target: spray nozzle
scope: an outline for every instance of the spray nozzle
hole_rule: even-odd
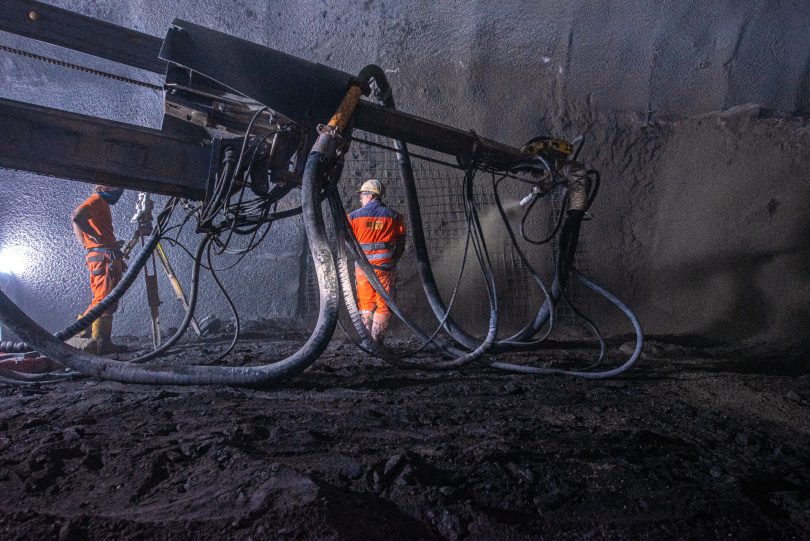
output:
[[[540,194],[545,193],[538,187],[533,187],[532,191],[525,197],[519,202],[520,206],[525,206],[530,203],[536,197]]]

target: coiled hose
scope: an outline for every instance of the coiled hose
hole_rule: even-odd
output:
[[[566,212],[564,223],[556,225],[560,230],[560,246],[556,266],[556,274],[549,293],[543,288],[546,298],[533,322],[513,336],[501,341],[496,341],[486,346],[486,352],[494,355],[515,350],[538,350],[543,339],[528,342],[546,323],[553,322],[553,314],[556,305],[563,293],[569,270],[575,274],[579,280],[621,308],[631,320],[637,335],[636,350],[629,360],[617,369],[603,372],[557,371],[550,369],[537,369],[532,373],[564,373],[593,378],[609,377],[622,372],[634,364],[639,355],[643,342],[643,333],[636,317],[621,301],[580,274],[572,265],[577,245],[582,215],[578,210],[586,210],[593,201],[599,180],[597,173],[595,189],[589,194],[585,187],[590,181],[587,177],[592,172],[566,171],[576,176],[571,196],[575,213]],[[439,321],[444,322],[445,330],[457,341],[467,348],[476,351],[488,341],[481,342],[466,332],[450,317],[438,289],[429,258],[412,166],[405,142],[397,140],[395,144],[401,179],[404,186],[419,274],[429,303]],[[369,66],[363,70],[376,81],[378,91],[375,96],[378,102],[385,107],[395,108],[391,89],[383,70],[376,66]],[[488,363],[499,368],[514,369],[512,365],[504,363]],[[604,343],[599,337],[601,348],[600,361],[604,353]],[[593,329],[598,337],[598,331],[590,321],[586,320]],[[522,367],[518,371],[529,372],[533,371]],[[510,238],[515,242],[514,236],[510,229]]]
[[[74,323],[65,329],[54,334],[55,339],[66,341],[91,326],[93,322],[106,312],[108,308],[118,301],[131,286],[159,243],[162,234],[160,225],[171,211],[170,201],[161,213],[157,219],[158,226],[134,259],[120,281],[106,297]],[[7,353],[19,353],[36,350],[37,348],[24,341],[13,342],[5,341],[0,343],[0,352]]]
[[[304,172],[302,186],[302,204],[305,229],[316,270],[320,292],[319,314],[315,329],[306,343],[293,355],[275,363],[256,367],[189,366],[153,369],[96,356],[75,349],[54,337],[33,321],[0,291],[0,320],[11,330],[44,355],[85,374],[127,383],[192,385],[215,384],[252,387],[264,387],[297,374],[309,367],[326,348],[336,326],[339,296],[335,266],[324,225],[320,204],[318,185],[323,165],[330,157],[318,152],[310,152]]]
[[[520,365],[495,361],[486,362],[490,366],[511,371],[533,374],[562,374],[576,376],[588,379],[603,379],[619,375],[633,366],[641,354],[644,338],[640,323],[634,313],[623,303],[613,295],[585,277],[575,268],[571,268],[571,274],[586,286],[606,298],[624,312],[633,325],[636,336],[636,344],[633,354],[624,364],[612,370],[593,372],[536,367]]]

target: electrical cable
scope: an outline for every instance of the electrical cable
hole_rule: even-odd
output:
[[[572,297],[569,291],[565,290],[562,297],[565,304],[579,317],[584,321],[599,343],[600,347],[600,351],[599,356],[595,362],[584,369],[590,369],[600,365],[605,358],[606,348],[605,341],[597,325],[574,305]]]
[[[215,282],[218,286],[223,294],[231,310],[234,320],[235,327],[233,338],[229,346],[221,355],[211,362],[211,364],[217,363],[228,355],[232,351],[240,336],[240,320],[238,312],[231,298],[223,285],[217,276],[216,272],[211,261],[211,248],[209,244],[207,251],[206,249],[209,270]]]
[[[439,325],[426,341],[415,350],[410,352],[402,358],[408,358],[413,356],[420,352],[426,347],[433,342],[436,337],[444,328],[445,323],[451,311],[462,281],[463,273],[466,266],[466,262],[470,240],[469,230],[466,239],[464,252],[461,259],[461,263],[458,277],[449,302],[445,316],[439,323]]]
[[[136,358],[129,360],[129,363],[138,364],[166,354],[170,348],[180,340],[187,330],[194,316],[198,297],[200,268],[202,255],[206,248],[209,244],[210,238],[206,236],[200,243],[194,256],[194,263],[192,270],[191,286],[187,303],[188,306],[183,320],[178,328],[170,338],[156,349]]]
[[[517,346],[522,349],[539,345],[547,339],[553,329],[555,321],[554,298],[549,292],[540,276],[531,264],[523,251],[518,244],[514,232],[501,202],[498,188],[500,183],[507,177],[503,176],[496,182],[494,172],[492,176],[493,184],[493,192],[495,203],[503,222],[513,248],[518,255],[523,265],[538,285],[545,296],[544,307],[548,314],[548,327],[544,336],[534,341],[526,342],[538,332],[540,327],[530,324],[510,338],[499,341],[499,344],[510,346]]]
[[[15,385],[38,385],[52,383],[56,383],[68,380],[80,375],[80,373],[75,371],[65,372],[50,372],[42,374],[29,374],[2,368],[0,371],[0,383]]]
[[[56,359],[62,364],[85,374],[128,383],[168,384],[187,385],[217,384],[237,386],[264,387],[299,373],[315,362],[326,348],[336,326],[338,293],[336,273],[320,208],[318,193],[318,181],[322,172],[321,163],[328,161],[329,156],[313,150],[309,156],[304,172],[302,187],[302,203],[305,229],[318,276],[320,295],[319,314],[315,329],[309,339],[297,352],[283,360],[267,365],[252,367],[186,366],[173,369],[153,369],[96,356],[77,350],[58,340],[34,322],[9,299],[4,293],[0,292],[0,319],[9,329],[46,356]]]
[[[66,341],[89,327],[126,293],[133,283],[142,269],[150,258],[161,238],[163,227],[173,211],[175,199],[171,198],[156,219],[156,229],[143,246],[119,282],[107,296],[70,326],[54,335],[56,339]],[[24,341],[11,342],[4,341],[0,343],[0,352],[7,353],[19,353],[36,350],[36,348]]]
[[[628,360],[618,367],[611,370],[595,372],[534,367],[494,361],[486,362],[490,366],[516,372],[535,374],[559,374],[576,376],[588,379],[603,379],[619,375],[632,367],[640,356],[644,339],[640,323],[635,315],[628,307],[612,294],[594,283],[585,277],[575,268],[571,268],[572,274],[587,287],[600,294],[620,309],[631,320],[636,336],[636,347]]]
[[[525,231],[525,223],[533,207],[542,197],[535,197],[528,205],[522,217],[519,230],[521,237],[527,242],[534,245],[542,245],[547,243],[555,237],[559,231],[565,214],[565,208],[567,199],[565,196],[566,191],[564,190],[562,198],[562,202],[559,214],[554,228],[550,234],[542,240],[538,241],[530,239]]]

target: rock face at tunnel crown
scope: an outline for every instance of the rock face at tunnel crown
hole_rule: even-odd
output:
[[[806,237],[810,222],[805,181],[810,147],[805,117],[810,110],[810,47],[806,39],[810,10],[799,1],[773,7],[754,0],[713,5],[683,0],[660,6],[621,3],[502,2],[486,6],[476,2],[418,2],[405,4],[375,0],[349,5],[339,2],[162,2],[143,0],[135,3],[59,1],[54,5],[161,37],[176,16],[351,73],[373,62],[387,71],[399,106],[404,110],[518,146],[538,133],[570,138],[585,132],[588,139],[582,158],[603,173],[603,188],[583,233],[588,250],[587,271],[636,310],[647,332],[699,336],[714,340],[766,340],[786,347],[806,339],[802,326],[810,312],[810,267]],[[51,332],[66,327],[90,302],[82,251],[71,234],[69,215],[89,192],[89,185],[0,170],[0,250],[13,247],[25,254],[29,264],[5,290]],[[159,93],[2,53],[2,97],[153,127],[160,126],[162,105]],[[307,262],[302,224],[295,218],[275,226],[262,247],[223,279],[244,316],[300,316],[304,309]],[[160,78],[6,34],[3,44],[158,83]],[[144,288],[138,283],[117,318],[116,333],[147,334]],[[113,212],[119,238],[129,238],[135,194],[127,193]],[[221,298],[207,280],[199,314],[228,315]],[[162,309],[164,326],[180,320],[180,310],[166,287]],[[189,261],[178,252],[174,262],[181,277],[190,275]],[[608,333],[628,331],[604,312]],[[417,281],[405,278],[415,297],[421,295]],[[357,182],[362,173],[345,175],[347,184]],[[506,190],[504,197],[519,198],[526,194]]]

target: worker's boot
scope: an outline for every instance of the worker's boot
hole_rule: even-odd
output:
[[[390,316],[386,314],[373,314],[373,321],[371,333],[372,340],[379,346],[384,346],[384,336],[388,326]]]
[[[113,321],[113,316],[101,316],[93,323],[92,330],[92,336],[97,346],[98,355],[103,355],[126,352],[127,348],[123,346],[116,345],[112,343],[111,337]]]
[[[361,316],[361,320],[363,325],[371,336],[372,330],[374,313],[370,311],[360,311]]]

